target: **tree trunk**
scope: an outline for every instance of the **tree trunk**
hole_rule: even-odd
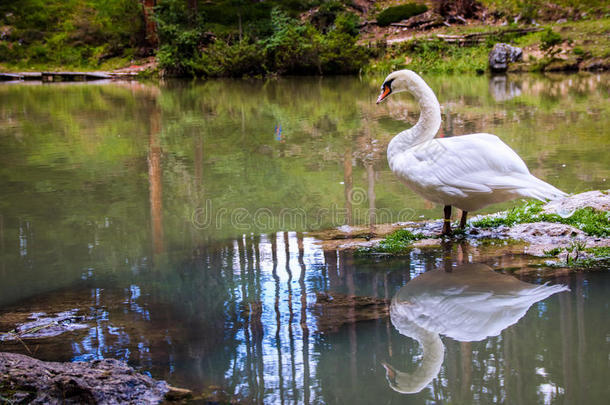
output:
[[[158,43],[158,39],[156,23],[154,19],[154,7],[156,4],[156,0],[141,0],[143,7],[143,12],[145,21],[146,31],[146,39],[148,44],[152,47],[157,47]]]
[[[197,19],[198,9],[198,1],[196,0],[187,0],[187,5],[189,13],[189,18],[191,25],[194,25]]]

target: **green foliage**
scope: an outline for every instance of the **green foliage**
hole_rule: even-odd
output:
[[[317,30],[310,25],[301,25],[278,9],[273,9],[271,18],[273,30],[273,34],[262,43],[265,60],[265,67],[267,71],[280,73],[307,74],[322,73],[318,58],[319,48],[319,34]]]
[[[315,13],[311,16],[310,21],[316,28],[322,32],[325,32],[329,30],[335,22],[338,14],[344,10],[344,6],[338,1],[330,0],[332,1],[327,1],[322,4]]]
[[[593,247],[587,248],[585,242],[573,242],[570,246],[562,248],[555,248],[544,252],[547,257],[554,257],[558,255],[562,252],[566,253],[565,258],[565,262],[561,262],[554,264],[557,266],[565,266],[573,268],[593,269],[596,268],[605,268],[610,260],[610,247],[605,246],[599,247]]]
[[[334,26],[325,35],[318,31],[311,23],[302,23],[292,18],[280,8],[274,8],[270,14],[270,34],[262,39],[251,39],[247,37],[240,40],[218,39],[211,43],[206,43],[206,38],[200,33],[205,32],[206,23],[201,19],[194,23],[184,23],[188,20],[184,2],[177,0],[164,0],[157,8],[157,15],[161,45],[158,54],[159,66],[172,75],[203,76],[207,77],[226,76],[240,77],[245,75],[250,76],[265,74],[339,74],[356,72],[368,61],[365,49],[356,45],[357,17],[352,14],[342,13],[337,16]]]
[[[335,20],[335,31],[347,34],[353,37],[357,37],[359,33],[359,29],[358,27],[360,20],[358,16],[352,13],[345,12],[338,14]]]
[[[439,39],[423,40],[406,41],[397,46],[389,47],[385,54],[369,67],[370,71],[387,74],[395,70],[407,68],[419,72],[450,73],[475,72],[484,71],[487,67],[487,60],[489,49],[485,46],[455,46]]]
[[[596,247],[584,248],[583,251],[591,254],[598,258],[606,259],[610,259],[610,247],[606,246],[601,246],[603,247]]]
[[[377,22],[379,26],[387,26],[392,23],[400,21],[425,12],[428,10],[427,6],[422,4],[410,3],[401,5],[389,7],[380,12],[377,17]]]
[[[590,13],[602,14],[609,9],[607,0],[554,0],[550,1],[534,0],[481,0],[481,3],[491,12],[501,16],[512,17],[521,16],[521,22],[531,22],[545,13],[541,13],[545,8],[550,11],[549,17],[557,16],[557,11],[561,11],[568,12],[572,10],[581,12],[586,11]]]
[[[204,27],[202,18],[191,19],[184,1],[180,0],[162,0],[155,8],[155,18],[157,23],[160,46],[157,55],[160,67],[171,74],[180,75],[195,75],[201,70],[202,62],[201,55],[199,50],[202,44]]]
[[[548,214],[542,212],[543,203],[539,201],[533,201],[514,208],[503,215],[486,217],[474,222],[472,226],[481,227],[497,227],[502,225],[509,226],[522,223],[545,222],[561,223],[573,226],[590,235],[605,237],[610,236],[610,213],[598,211],[588,207],[577,210],[570,216],[565,218],[556,214]]]
[[[550,28],[547,28],[543,33],[541,37],[541,46],[540,44],[541,49],[547,52],[547,53],[551,51],[554,47],[562,42],[561,35],[557,33]]]
[[[108,59],[133,53],[132,49],[140,46],[144,38],[144,28],[140,4],[131,0],[25,0],[17,2],[0,2],[0,26],[8,27],[8,33],[0,43],[0,59],[5,62],[27,66],[50,63],[56,65],[81,66],[96,66]]]
[[[561,248],[551,248],[553,249],[545,250],[542,252],[548,257],[553,257],[558,255],[562,250]]]
[[[398,254],[404,252],[407,247],[413,242],[427,237],[422,234],[415,234],[407,230],[397,230],[381,241],[378,245],[370,248],[361,249],[357,252],[361,254],[374,253],[383,253]]]

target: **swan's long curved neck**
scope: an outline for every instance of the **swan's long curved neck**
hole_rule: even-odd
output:
[[[440,105],[432,89],[417,75],[413,75],[406,90],[411,93],[419,104],[421,112],[418,122],[411,128],[401,132],[392,139],[389,145],[387,154],[390,167],[392,167],[393,160],[397,155],[414,146],[423,142],[433,139],[440,127],[441,123],[441,114]]]

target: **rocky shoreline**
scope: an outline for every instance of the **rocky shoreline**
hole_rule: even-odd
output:
[[[596,259],[594,255],[585,250],[593,248],[610,248],[610,237],[603,237],[587,234],[577,227],[560,223],[544,222],[521,223],[510,226],[501,225],[497,227],[476,227],[471,224],[483,219],[502,218],[507,212],[495,214],[481,215],[471,218],[465,232],[456,234],[453,238],[439,238],[442,228],[442,220],[434,220],[385,224],[370,226],[345,226],[325,231],[310,234],[319,239],[324,250],[374,250],[387,236],[398,230],[407,230],[422,237],[409,245],[409,249],[421,249],[438,248],[449,243],[467,244],[474,260],[485,260],[496,255],[505,254],[526,256],[532,264],[548,264],[564,269],[570,267],[565,264],[576,259]],[[598,212],[607,212],[610,217],[610,192],[597,190],[574,195],[548,203],[541,208],[543,214],[555,214],[568,217],[577,210],[589,207]],[[389,253],[374,253],[378,255],[392,255]]]

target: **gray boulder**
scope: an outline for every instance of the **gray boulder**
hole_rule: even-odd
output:
[[[497,73],[506,72],[510,63],[517,61],[522,60],[523,54],[522,49],[517,47],[512,46],[504,43],[496,43],[492,49],[489,54],[489,66],[491,71]]]

